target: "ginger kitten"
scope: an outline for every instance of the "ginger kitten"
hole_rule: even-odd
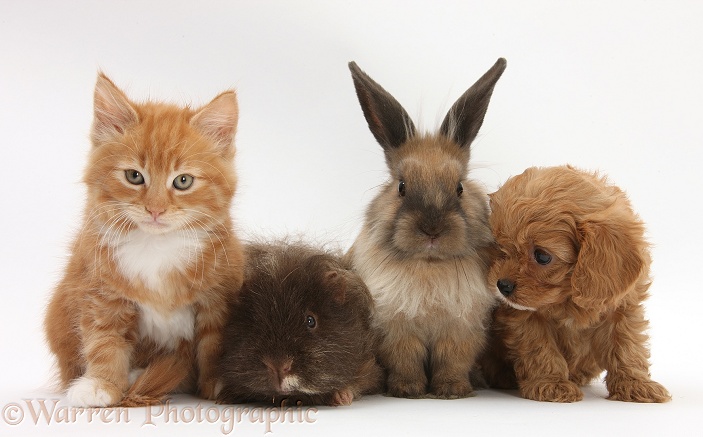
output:
[[[49,346],[57,358],[62,387],[67,387],[69,403],[76,406],[138,406],[157,402],[173,390],[196,390],[200,396],[211,399],[217,395],[215,365],[220,352],[220,339],[229,300],[242,284],[243,250],[232,230],[230,207],[237,181],[233,165],[235,150],[233,143],[238,119],[238,107],[235,92],[226,91],[198,110],[151,102],[136,105],[101,72],[95,88],[92,145],[84,178],[88,195],[82,226],[73,244],[71,257],[63,278],[52,295],[44,325]]]

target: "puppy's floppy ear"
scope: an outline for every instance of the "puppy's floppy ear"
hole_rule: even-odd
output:
[[[578,227],[581,234],[581,246],[575,267],[572,274],[571,283],[574,294],[572,298],[575,303],[583,308],[604,310],[616,304],[626,293],[640,275],[645,265],[641,249],[642,240],[641,235],[641,225],[630,223],[626,225],[612,221],[607,223],[595,222],[585,222]]]

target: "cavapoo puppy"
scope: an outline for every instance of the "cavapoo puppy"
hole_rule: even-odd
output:
[[[637,402],[667,402],[671,396],[662,385],[650,379],[646,330],[648,326],[642,305],[650,285],[649,271],[650,255],[644,236],[644,225],[633,211],[624,192],[596,174],[580,171],[570,166],[545,168],[529,168],[523,174],[510,178],[491,198],[491,227],[501,252],[489,271],[489,280],[503,303],[495,310],[491,347],[481,363],[489,385],[500,388],[519,388],[522,397],[539,401],[572,402],[583,399],[580,388],[606,370],[605,382],[610,399]]]

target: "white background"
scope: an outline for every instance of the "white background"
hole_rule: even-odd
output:
[[[4,413],[22,399],[61,398],[49,391],[51,360],[40,330],[45,303],[66,262],[69,244],[80,223],[84,194],[80,181],[87,152],[95,73],[101,68],[136,101],[151,98],[182,104],[203,105],[225,88],[236,87],[240,101],[237,167],[241,179],[234,212],[241,236],[296,234],[348,248],[359,229],[365,207],[386,175],[382,152],[367,129],[346,64],[353,59],[403,104],[422,129],[435,129],[454,100],[500,57],[508,59],[507,69],[497,85],[481,132],[473,147],[472,175],[491,192],[509,177],[533,165],[571,164],[602,171],[625,190],[648,227],[653,249],[653,284],[647,310],[651,322],[652,376],[671,390],[675,399],[666,405],[635,405],[607,401],[601,381],[586,389],[585,401],[570,405],[550,405],[519,399],[512,393],[482,390],[475,398],[453,401],[366,398],[349,407],[319,410],[313,424],[276,425],[275,434],[469,434],[482,431],[498,434],[684,435],[697,433],[703,397],[700,275],[702,159],[703,3],[694,1],[329,1],[0,1],[0,161],[2,165],[0,229],[1,350],[0,403]],[[119,434],[129,429],[154,434],[221,434],[217,425],[163,422],[142,426],[145,411],[133,411],[131,423],[34,424],[24,403],[26,417],[13,428],[0,416],[0,435],[38,432]],[[264,425],[244,423],[231,435],[264,435]],[[179,409],[199,406],[195,398],[177,397]]]

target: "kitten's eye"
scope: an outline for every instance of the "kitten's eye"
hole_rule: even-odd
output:
[[[135,185],[139,185],[144,184],[145,181],[143,175],[139,172],[135,170],[125,170],[125,176],[128,182]]]
[[[463,186],[461,182],[459,182],[457,186],[457,187],[456,191],[458,196],[461,196],[463,192],[464,191]]]
[[[183,174],[176,177],[173,182],[174,187],[179,190],[186,190],[191,187],[194,181],[194,177],[187,174]]]
[[[405,196],[405,182],[402,180],[400,180],[398,186],[398,190],[400,197]]]
[[[311,315],[307,315],[305,319],[305,326],[309,329],[314,329],[316,326],[316,321],[315,317]]]
[[[543,265],[548,265],[552,260],[552,256],[547,252],[541,249],[535,249],[535,250],[533,254],[534,258],[538,264]]]

